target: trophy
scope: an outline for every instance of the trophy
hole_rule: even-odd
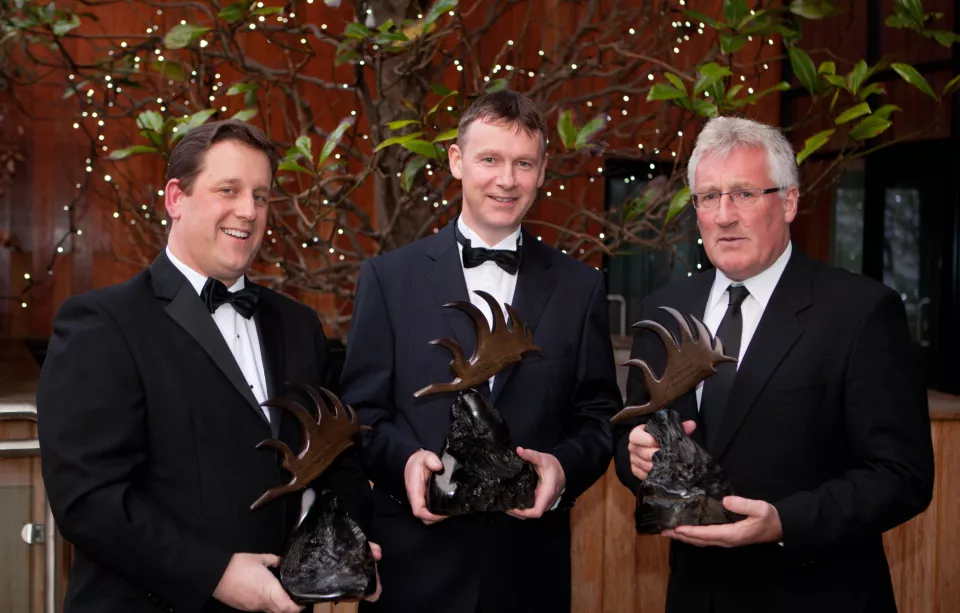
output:
[[[653,456],[653,467],[637,493],[636,526],[639,534],[653,534],[682,525],[707,525],[731,523],[745,518],[729,511],[722,506],[723,497],[734,494],[733,489],[720,467],[706,450],[684,432],[679,413],[666,407],[716,372],[716,365],[737,360],[724,355],[722,341],[713,337],[703,322],[690,314],[689,321],[680,312],[668,307],[659,307],[675,319],[680,329],[679,341],[661,324],[651,320],[638,321],[633,327],[652,330],[659,336],[666,349],[666,360],[663,375],[657,379],[647,363],[638,359],[631,359],[624,364],[641,370],[649,399],[645,405],[625,407],[610,422],[617,424],[652,412],[645,429],[657,442],[661,449]]]
[[[451,427],[440,456],[443,470],[430,476],[427,508],[433,514],[446,516],[531,508],[534,504],[538,477],[534,466],[518,457],[507,426],[499,412],[473,387],[487,384],[488,380],[507,366],[521,361],[525,353],[540,350],[533,342],[531,331],[511,306],[504,305],[510,317],[510,327],[506,323],[499,303],[485,291],[475,291],[490,307],[492,315],[492,330],[481,310],[469,302],[457,301],[443,306],[463,311],[474,324],[477,334],[476,349],[468,361],[464,359],[461,347],[453,339],[441,338],[430,342],[448,349],[453,356],[450,366],[455,376],[452,382],[431,384],[413,394],[418,398],[434,393],[458,392],[452,406]]]
[[[358,600],[375,592],[377,583],[375,562],[368,541],[359,526],[348,514],[335,493],[328,490],[318,491],[315,501],[295,529],[286,546],[279,565],[279,579],[282,586],[295,602],[302,604],[330,601]],[[359,425],[356,414],[351,407],[345,407],[337,397],[326,389],[320,388],[320,393],[309,386],[287,383],[288,387],[301,391],[312,403],[316,417],[295,399],[282,397],[268,399],[261,406],[274,406],[290,412],[301,423],[301,451],[296,455],[282,442],[272,438],[261,441],[256,448],[272,447],[282,454],[282,467],[293,476],[287,484],[270,489],[250,506],[253,511],[284,495],[302,490],[322,474],[339,455],[353,444],[353,436],[369,427]]]

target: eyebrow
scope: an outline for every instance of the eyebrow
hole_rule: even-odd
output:
[[[227,184],[230,185],[237,185],[242,184],[242,180],[237,177],[225,177],[227,178],[220,179],[214,182],[215,186]],[[270,187],[262,185],[260,186],[254,187],[254,191],[270,191]]]

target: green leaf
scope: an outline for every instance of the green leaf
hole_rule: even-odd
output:
[[[813,20],[820,19],[840,13],[840,9],[828,0],[793,0],[790,5],[790,11],[794,14],[807,19]]]
[[[179,120],[177,127],[176,125],[177,130],[171,140],[176,141],[181,139],[191,130],[205,123],[216,111],[213,109],[206,109],[190,115],[186,120]]]
[[[376,28],[382,34],[387,32],[394,27],[395,23],[392,18],[387,20]]]
[[[738,83],[731,86],[726,95],[726,100],[729,101],[735,98],[736,95],[742,90],[744,86]]]
[[[960,42],[960,36],[950,31],[944,30],[936,30],[930,32],[935,40],[944,46],[949,48],[956,42]]]
[[[235,2],[226,6],[219,12],[218,17],[227,22],[233,22],[241,20],[244,18],[248,3],[244,2]]]
[[[306,135],[300,135],[295,142],[295,148],[299,154],[308,159],[312,164],[313,159],[311,139]]]
[[[268,15],[275,14],[282,12],[283,8],[278,6],[266,6],[264,7],[255,9],[253,12],[254,15],[260,16],[264,16]]]
[[[866,61],[861,59],[854,67],[848,75],[847,78],[848,87],[850,92],[855,95],[857,94],[866,76],[867,76],[868,68]]]
[[[835,87],[838,91],[841,89],[845,91],[849,91],[847,81],[843,77],[836,75],[826,74],[822,76],[823,80]]]
[[[885,94],[886,92],[884,83],[871,83],[861,89],[858,96],[860,100],[866,100],[870,95]]]
[[[797,154],[797,165],[801,164],[806,158],[829,142],[830,138],[837,129],[829,129],[817,133],[805,140],[804,149]]]
[[[250,108],[256,106],[257,102],[257,89],[252,89],[245,93],[243,101],[245,107]]]
[[[685,93],[686,89],[684,84],[682,80],[676,75],[672,73],[668,72],[664,75],[675,87]]]
[[[431,141],[434,143],[441,142],[454,139],[458,137],[458,131],[457,127],[452,129],[449,129],[441,133]]]
[[[456,92],[439,83],[435,83],[430,85],[431,91],[436,94],[441,96],[446,97]]]
[[[750,13],[745,0],[724,0],[723,5],[723,9],[724,15],[728,24],[734,25],[738,24]]]
[[[435,23],[440,16],[457,7],[457,0],[438,0],[431,8],[424,19],[424,24],[429,25]]]
[[[922,26],[924,22],[924,13],[921,1],[919,0],[897,0],[897,4],[904,9],[911,18],[915,21],[917,25]]]
[[[890,127],[892,122],[881,117],[871,116],[863,119],[850,131],[850,136],[857,140],[867,140],[875,137]]]
[[[164,39],[164,46],[168,49],[180,49],[188,46],[211,29],[210,27],[200,26],[196,24],[178,24],[169,30]]]
[[[351,116],[343,119],[333,131],[329,135],[320,153],[317,164],[318,169],[323,164],[333,151],[342,138],[347,129],[355,123],[355,117]]]
[[[145,111],[138,114],[137,124],[139,128],[155,133],[159,133],[163,131],[163,117],[159,112],[153,111]]]
[[[885,25],[892,28],[899,29],[915,27],[911,18],[903,14],[894,14],[888,16],[885,21]]]
[[[719,116],[719,111],[716,105],[705,99],[699,98],[694,100],[693,104],[693,108],[696,113],[704,117],[713,118]]]
[[[53,24],[52,29],[54,36],[61,37],[81,25],[80,18],[76,15],[71,15],[70,19],[58,21]]]
[[[241,93],[245,93],[256,90],[260,86],[255,83],[238,83],[231,86],[228,90],[226,94],[228,96],[233,96]]]
[[[720,33],[721,52],[724,54],[731,54],[737,52],[746,44],[747,40],[745,36],[739,35],[733,35],[725,33]]]
[[[142,154],[155,153],[159,150],[155,147],[142,145],[137,145],[128,148],[115,150],[109,154],[108,159],[113,160],[121,160],[133,155],[138,155]]]
[[[650,90],[647,97],[647,101],[666,100],[670,100],[680,98],[686,98],[686,92],[667,84],[657,83]]]
[[[696,21],[704,23],[705,25],[715,29],[720,29],[724,26],[713,18],[701,12],[693,10],[684,11],[685,16],[691,19],[691,21]]]
[[[312,171],[305,167],[292,160],[284,160],[278,165],[278,170],[287,171],[292,171],[299,172],[307,174],[313,174]]]
[[[343,48],[338,50],[334,60],[334,65],[339,66],[349,62],[358,60],[362,57],[357,51],[351,48]]]
[[[344,35],[347,37],[361,40],[372,34],[371,30],[364,25],[358,22],[352,22],[347,25],[344,31]]]
[[[948,83],[944,88],[942,94],[944,98],[951,96],[960,86],[960,74],[951,79]]]
[[[409,192],[416,176],[425,165],[428,160],[424,157],[415,157],[409,161],[402,172],[401,181],[401,185],[405,191]]]
[[[187,75],[185,69],[179,62],[168,60],[162,62],[158,61],[153,62],[152,67],[162,77],[172,81],[183,82],[187,80]]]
[[[680,213],[689,203],[691,199],[690,187],[684,186],[671,198],[666,217],[666,223],[668,223]]]
[[[573,115],[571,110],[566,110],[560,113],[558,120],[557,129],[562,143],[565,149],[570,149],[574,147],[576,141],[577,129],[573,120]]]
[[[818,80],[816,71],[812,61],[807,53],[797,47],[791,47],[788,52],[792,68],[798,79],[811,94],[816,94]]]
[[[414,139],[400,143],[400,145],[406,149],[415,153],[435,160],[439,160],[439,155],[436,146],[433,144],[424,140]]]
[[[869,104],[865,102],[862,102],[847,109],[837,116],[834,122],[838,125],[841,125],[861,116],[870,114],[871,110]]]
[[[258,114],[257,109],[245,109],[238,112],[231,117],[231,119],[244,122],[248,121]]]
[[[423,134],[422,130],[421,132],[415,132],[410,134],[399,136],[389,138],[381,142],[374,150],[374,152],[380,151],[380,150],[392,145],[399,144],[415,139]]]
[[[709,89],[714,85],[722,81],[725,76],[732,76],[732,72],[728,67],[720,66],[713,62],[700,67],[699,71],[701,75],[695,85],[693,95],[697,96],[705,90]],[[710,92],[716,98],[722,98],[721,92]]]
[[[827,74],[832,75],[836,75],[836,67],[834,61],[825,61],[820,64],[817,72],[821,75]]]
[[[911,65],[903,63],[894,63],[890,65],[902,78],[925,94],[935,99],[939,99],[932,89],[924,77]]]
[[[421,123],[417,120],[411,119],[407,119],[405,120],[398,120],[389,122],[385,125],[391,130],[395,130],[411,125],[418,125]]]
[[[491,93],[507,89],[507,83],[506,79],[501,78],[493,80],[485,89],[485,93]]]
[[[895,111],[903,111],[900,107],[892,104],[888,104],[880,107],[872,113],[872,116],[881,118],[889,120],[891,114]]]
[[[437,111],[447,98],[457,95],[458,92],[455,90],[448,90],[447,89],[448,93],[444,94],[442,98],[435,104],[429,109],[426,115],[428,117],[432,115]]]
[[[575,148],[578,150],[588,145],[592,137],[602,130],[606,125],[606,120],[605,116],[598,116],[582,126],[576,135]]]

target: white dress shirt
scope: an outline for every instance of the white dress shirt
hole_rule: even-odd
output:
[[[223,303],[212,315],[213,319],[225,340],[258,403],[266,401],[265,375],[256,324],[253,317],[247,319],[241,316],[230,303]],[[166,253],[171,261],[185,276],[197,292],[199,296],[207,279],[205,275],[191,268],[178,259],[167,246]],[[245,278],[241,277],[227,291],[235,292],[245,288]],[[264,407],[263,411],[269,422],[269,408]]]
[[[770,267],[757,275],[742,282],[750,294],[741,305],[742,321],[742,332],[737,369],[745,355],[765,309],[780,279],[792,252],[792,242],[788,242],[786,249]],[[716,334],[727,308],[729,300],[728,287],[734,282],[718,269],[706,306],[703,321],[713,335]],[[702,394],[703,382],[696,389],[697,405],[699,409]]]
[[[488,305],[481,297],[474,293],[477,289],[488,293],[501,304],[501,309],[504,314],[504,321],[508,320],[509,316],[503,308],[503,304],[512,304],[518,276],[509,274],[492,261],[486,261],[478,266],[471,268],[463,268],[464,275],[470,301],[482,311],[490,326],[492,326],[492,314]],[[457,226],[462,235],[471,242],[471,247],[479,247],[500,250],[516,250],[520,233],[520,227],[495,245],[489,245],[464,223],[461,217],[457,219]],[[457,245],[463,267],[463,248],[458,241]],[[491,391],[495,377],[491,377],[489,382]]]

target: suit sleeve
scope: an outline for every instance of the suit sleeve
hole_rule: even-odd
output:
[[[934,469],[928,403],[907,326],[905,311],[899,296],[884,290],[864,317],[848,362],[845,384],[845,407],[849,468],[844,474],[810,491],[799,492],[775,503],[783,528],[783,543],[787,550],[810,552],[835,546],[844,542],[879,535],[922,512],[932,499]]]
[[[339,455],[336,459],[311,486],[315,490],[325,488],[335,492],[350,516],[367,536],[371,534],[372,512],[372,500],[370,487],[365,474],[359,449],[362,442],[358,434],[354,444]],[[321,374],[321,380],[329,382],[330,360],[328,345],[319,319],[314,314],[315,328],[314,340],[318,361],[324,370]]]
[[[346,358],[340,384],[344,401],[357,410],[361,423],[372,428],[364,433],[363,444],[364,462],[376,487],[383,488],[398,500],[406,500],[404,469],[408,458],[421,447],[419,442],[397,426],[398,415],[394,402],[394,337],[376,270],[369,260],[362,264],[348,339]]]
[[[162,501],[152,500],[137,487],[137,474],[145,469],[148,446],[145,399],[138,369],[121,330],[103,307],[90,295],[68,298],[54,321],[54,332],[42,370],[37,397],[39,433],[44,483],[57,524],[64,537],[98,564],[183,612],[199,612],[211,597],[233,553],[204,542],[202,534],[192,533],[164,512]]]
[[[566,479],[565,491],[561,501],[573,501],[604,474],[612,458],[612,440],[610,420],[623,404],[617,382],[607,307],[606,294],[602,276],[596,275],[597,281],[591,294],[582,333],[576,373],[576,385],[572,401],[572,411],[566,435],[552,451],[563,469]]]

